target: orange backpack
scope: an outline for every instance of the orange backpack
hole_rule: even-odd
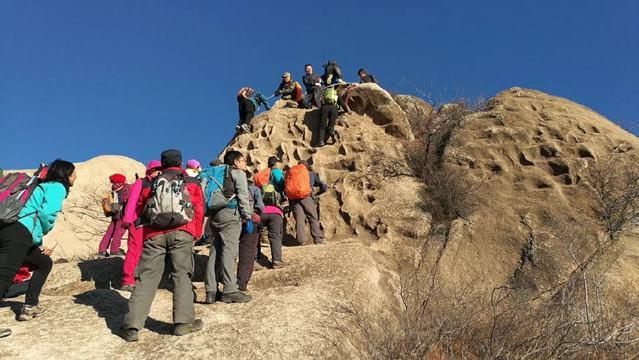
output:
[[[293,200],[306,198],[306,197],[311,195],[310,176],[308,169],[302,164],[298,164],[290,168],[285,177],[285,193],[288,198]]]
[[[271,169],[267,167],[267,168],[260,171],[253,176],[253,181],[255,186],[261,189],[263,185],[265,185],[269,183],[270,173],[271,173]]]

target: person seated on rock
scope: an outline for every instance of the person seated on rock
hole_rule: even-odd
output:
[[[235,260],[238,256],[240,235],[243,230],[248,233],[253,233],[253,224],[252,219],[253,209],[250,204],[248,185],[245,172],[247,168],[245,157],[239,151],[229,150],[224,156],[224,178],[221,182],[224,193],[232,193],[231,199],[226,206],[210,214],[209,219],[210,226],[215,234],[210,250],[205,279],[206,294],[205,303],[211,304],[216,301],[218,290],[218,282],[222,283],[223,289],[219,297],[220,301],[228,303],[238,303],[251,301],[251,297],[239,290],[235,266]]]
[[[21,265],[25,264],[34,271],[29,283],[24,303],[18,314],[18,321],[27,321],[44,314],[45,310],[39,303],[39,296],[53,265],[51,257],[54,249],[43,246],[43,237],[53,229],[58,215],[62,209],[63,203],[75,181],[76,175],[75,166],[70,162],[58,159],[51,163],[45,176],[33,191],[23,207],[20,211],[18,220],[0,228],[0,300],[12,283],[15,275]],[[9,335],[11,331],[7,329],[0,329],[0,337]]]
[[[357,73],[360,79],[360,84],[365,83],[378,83],[372,74],[368,74],[364,68],[362,68],[358,70],[358,73]]]
[[[322,92],[319,127],[318,132],[318,140],[316,146],[321,147],[325,146],[325,138],[331,138],[333,145],[336,141],[334,133],[334,128],[338,113],[338,99],[339,101],[338,92],[336,86],[327,86]]]
[[[337,84],[343,82],[342,72],[340,68],[334,60],[329,60],[327,63],[323,64],[324,69],[324,73],[322,77],[323,82],[326,86],[331,85]]]
[[[311,64],[305,64],[305,74],[302,80],[306,90],[306,94],[304,98],[304,107],[307,109],[311,109],[313,105],[316,107],[320,107],[322,90],[321,77],[313,73],[313,68]]]
[[[246,291],[253,271],[255,258],[257,254],[258,247],[260,246],[259,241],[261,229],[261,219],[260,215],[265,207],[262,199],[261,190],[254,185],[250,172],[246,171],[249,194],[249,201],[253,210],[252,218],[254,231],[250,232],[244,227],[240,236],[239,243],[239,252],[237,270],[237,280],[239,291]]]
[[[182,153],[174,148],[161,153],[162,171],[151,186],[142,187],[140,198],[146,223],[143,227],[143,250],[137,269],[136,285],[128,302],[128,311],[123,320],[119,335],[128,342],[138,341],[138,330],[143,329],[159,284],[162,279],[167,259],[171,262],[171,278],[174,284],[173,293],[173,335],[180,336],[201,330],[203,325],[201,319],[196,319],[194,311],[194,298],[191,277],[194,272],[193,249],[194,239],[201,237],[204,212],[204,202],[202,190],[197,180],[186,176],[185,171],[182,167]],[[156,186],[160,188],[180,188],[179,192],[153,191]],[[176,208],[168,205],[175,202],[183,203],[183,207]]]
[[[191,177],[196,178],[202,170],[201,166],[199,161],[195,159],[191,159],[187,161],[186,166],[186,174]]]
[[[240,130],[246,133],[250,133],[252,129],[251,130],[250,122],[254,116],[256,111],[263,105],[266,110],[270,110],[270,106],[266,98],[260,93],[249,87],[244,87],[239,90],[236,98],[238,103],[239,113],[239,122],[235,130]]]
[[[126,183],[126,177],[122,174],[117,173],[110,176],[109,180],[111,184],[111,192],[102,199],[104,214],[111,217],[111,221],[99,244],[98,255],[103,258],[112,255],[125,255],[124,251],[120,247],[122,238],[126,231],[121,222],[122,215],[122,211],[126,205],[129,195],[130,189],[130,185]],[[110,253],[106,252],[109,247]]]
[[[301,160],[297,165],[290,168],[287,173],[285,179],[285,191],[289,201],[296,223],[296,239],[298,244],[302,246],[305,242],[305,220],[308,220],[310,226],[314,244],[319,245],[324,243],[320,222],[314,197],[313,188],[318,187],[321,189],[318,195],[326,191],[328,186],[320,180],[319,175],[313,172],[313,176],[308,162]]]
[[[261,215],[262,227],[266,228],[268,232],[268,237],[271,250],[271,268],[280,268],[287,264],[283,261],[282,254],[283,222],[283,202],[285,201],[284,190],[284,178],[281,161],[275,156],[270,156],[267,162],[268,168],[261,171],[254,175],[254,182],[257,187],[261,188],[264,207]],[[258,247],[257,259],[266,258],[261,252],[261,248]]]
[[[293,101],[297,103],[298,108],[304,108],[303,100],[304,98],[300,84],[292,79],[290,72],[286,72],[282,74],[282,80],[278,88],[273,95],[279,96],[284,100],[289,100]]]
[[[143,204],[140,196],[143,188],[150,188],[153,182],[160,174],[162,166],[160,160],[153,160],[148,163],[146,168],[145,177],[137,179],[131,186],[127,203],[123,211],[122,223],[122,227],[128,231],[127,246],[127,250],[123,264],[121,286],[120,290],[131,292],[135,289],[135,281],[134,274],[141,255],[143,242],[143,234],[142,221],[144,204]]]

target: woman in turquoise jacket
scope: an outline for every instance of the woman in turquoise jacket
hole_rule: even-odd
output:
[[[44,314],[44,309],[38,304],[40,293],[52,267],[51,255],[53,250],[43,246],[42,238],[53,229],[58,214],[61,210],[63,202],[74,183],[76,176],[75,167],[72,163],[58,159],[51,163],[46,176],[34,190],[20,213],[20,220],[0,228],[0,299],[10,285],[14,275],[21,264],[26,263],[30,268],[34,268],[33,274],[30,280],[24,304],[18,317],[19,321],[25,321]],[[7,334],[8,329],[0,329],[0,334]]]

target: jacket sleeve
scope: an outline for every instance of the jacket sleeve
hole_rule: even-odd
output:
[[[273,184],[277,192],[281,194],[284,192],[285,185],[284,182],[284,176],[282,170],[278,169],[274,169],[272,170],[273,180]]]
[[[242,219],[247,220],[251,218],[253,211],[250,206],[248,185],[246,175],[242,170],[234,169],[231,173],[232,178],[235,184],[239,207]]]
[[[123,214],[124,214],[122,220],[127,223],[134,223],[137,218],[137,212],[136,214],[138,200],[140,196],[142,188],[142,179],[137,179],[131,187],[130,189],[128,201],[127,202]]]
[[[321,190],[318,193],[318,195],[324,193],[328,190],[328,186],[326,183],[322,182],[318,173],[313,173],[314,177],[314,182],[312,185],[312,186],[317,187]]]
[[[66,190],[62,184],[57,183],[54,185],[48,186],[44,192],[44,196],[42,204],[37,213],[38,218],[42,226],[43,235],[45,235],[51,231],[55,223],[57,216],[62,209],[62,205],[67,193]]]
[[[191,202],[194,210],[194,217],[193,221],[195,225],[195,229],[194,238],[199,239],[202,235],[204,216],[204,205],[203,198],[204,198],[202,190],[198,183],[194,182],[195,183],[190,183],[189,194],[191,198]]]
[[[265,205],[262,198],[261,191],[256,187],[252,187],[251,191],[253,192],[254,203],[254,207],[258,210],[257,212],[261,214],[265,206]]]

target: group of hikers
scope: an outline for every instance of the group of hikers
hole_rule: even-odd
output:
[[[286,266],[282,253],[285,213],[290,210],[296,222],[296,240],[299,245],[305,244],[305,221],[309,223],[314,244],[324,244],[318,212],[317,196],[328,190],[328,185],[320,180],[307,161],[303,160],[292,166],[283,166],[282,161],[273,155],[267,159],[267,167],[254,173],[248,170],[245,156],[240,151],[230,150],[225,153],[222,161],[216,160],[203,170],[197,160],[190,160],[182,168],[182,155],[179,150],[172,149],[161,152],[161,160],[149,161],[145,175],[128,184],[123,174],[110,175],[111,190],[102,202],[104,213],[111,221],[99,246],[99,257],[124,256],[121,290],[132,292],[120,334],[127,341],[138,341],[138,330],[143,327],[168,259],[173,283],[173,305],[174,335],[184,335],[202,329],[202,321],[194,316],[195,291],[191,280],[194,270],[194,245],[207,229],[212,235],[205,279],[206,296],[202,303],[211,305],[215,302],[238,303],[251,301],[251,296],[245,292],[258,260],[267,258],[261,251],[260,234],[266,229],[271,250],[270,268],[277,269]],[[54,250],[43,246],[42,237],[51,230],[76,177],[74,164],[63,160],[56,160],[31,176],[21,173],[7,174],[0,183],[0,294],[5,294],[23,266],[34,272],[28,283],[25,300],[17,320],[26,321],[45,314],[45,310],[38,302],[40,292],[52,267],[51,255]],[[126,253],[119,247],[124,232],[128,232]],[[12,331],[0,327],[0,337],[8,336]]]
[[[317,130],[318,138],[314,146],[321,147],[326,145],[329,138],[334,144],[336,140],[334,128],[340,108],[345,112],[351,112],[348,106],[349,92],[354,85],[344,82],[341,69],[334,60],[330,60],[323,65],[325,73],[321,76],[315,74],[312,64],[305,64],[302,82],[305,88],[305,94],[299,82],[293,80],[291,73],[285,71],[282,75],[282,79],[277,89],[271,97],[278,96],[283,100],[289,101],[292,106],[305,109],[320,108],[320,122]],[[237,94],[237,100],[239,107],[239,122],[235,129],[247,133],[252,131],[250,122],[259,108],[263,105],[266,110],[270,110],[269,99],[260,93],[249,87],[242,87]],[[362,68],[357,71],[361,83],[377,83],[374,76]]]

